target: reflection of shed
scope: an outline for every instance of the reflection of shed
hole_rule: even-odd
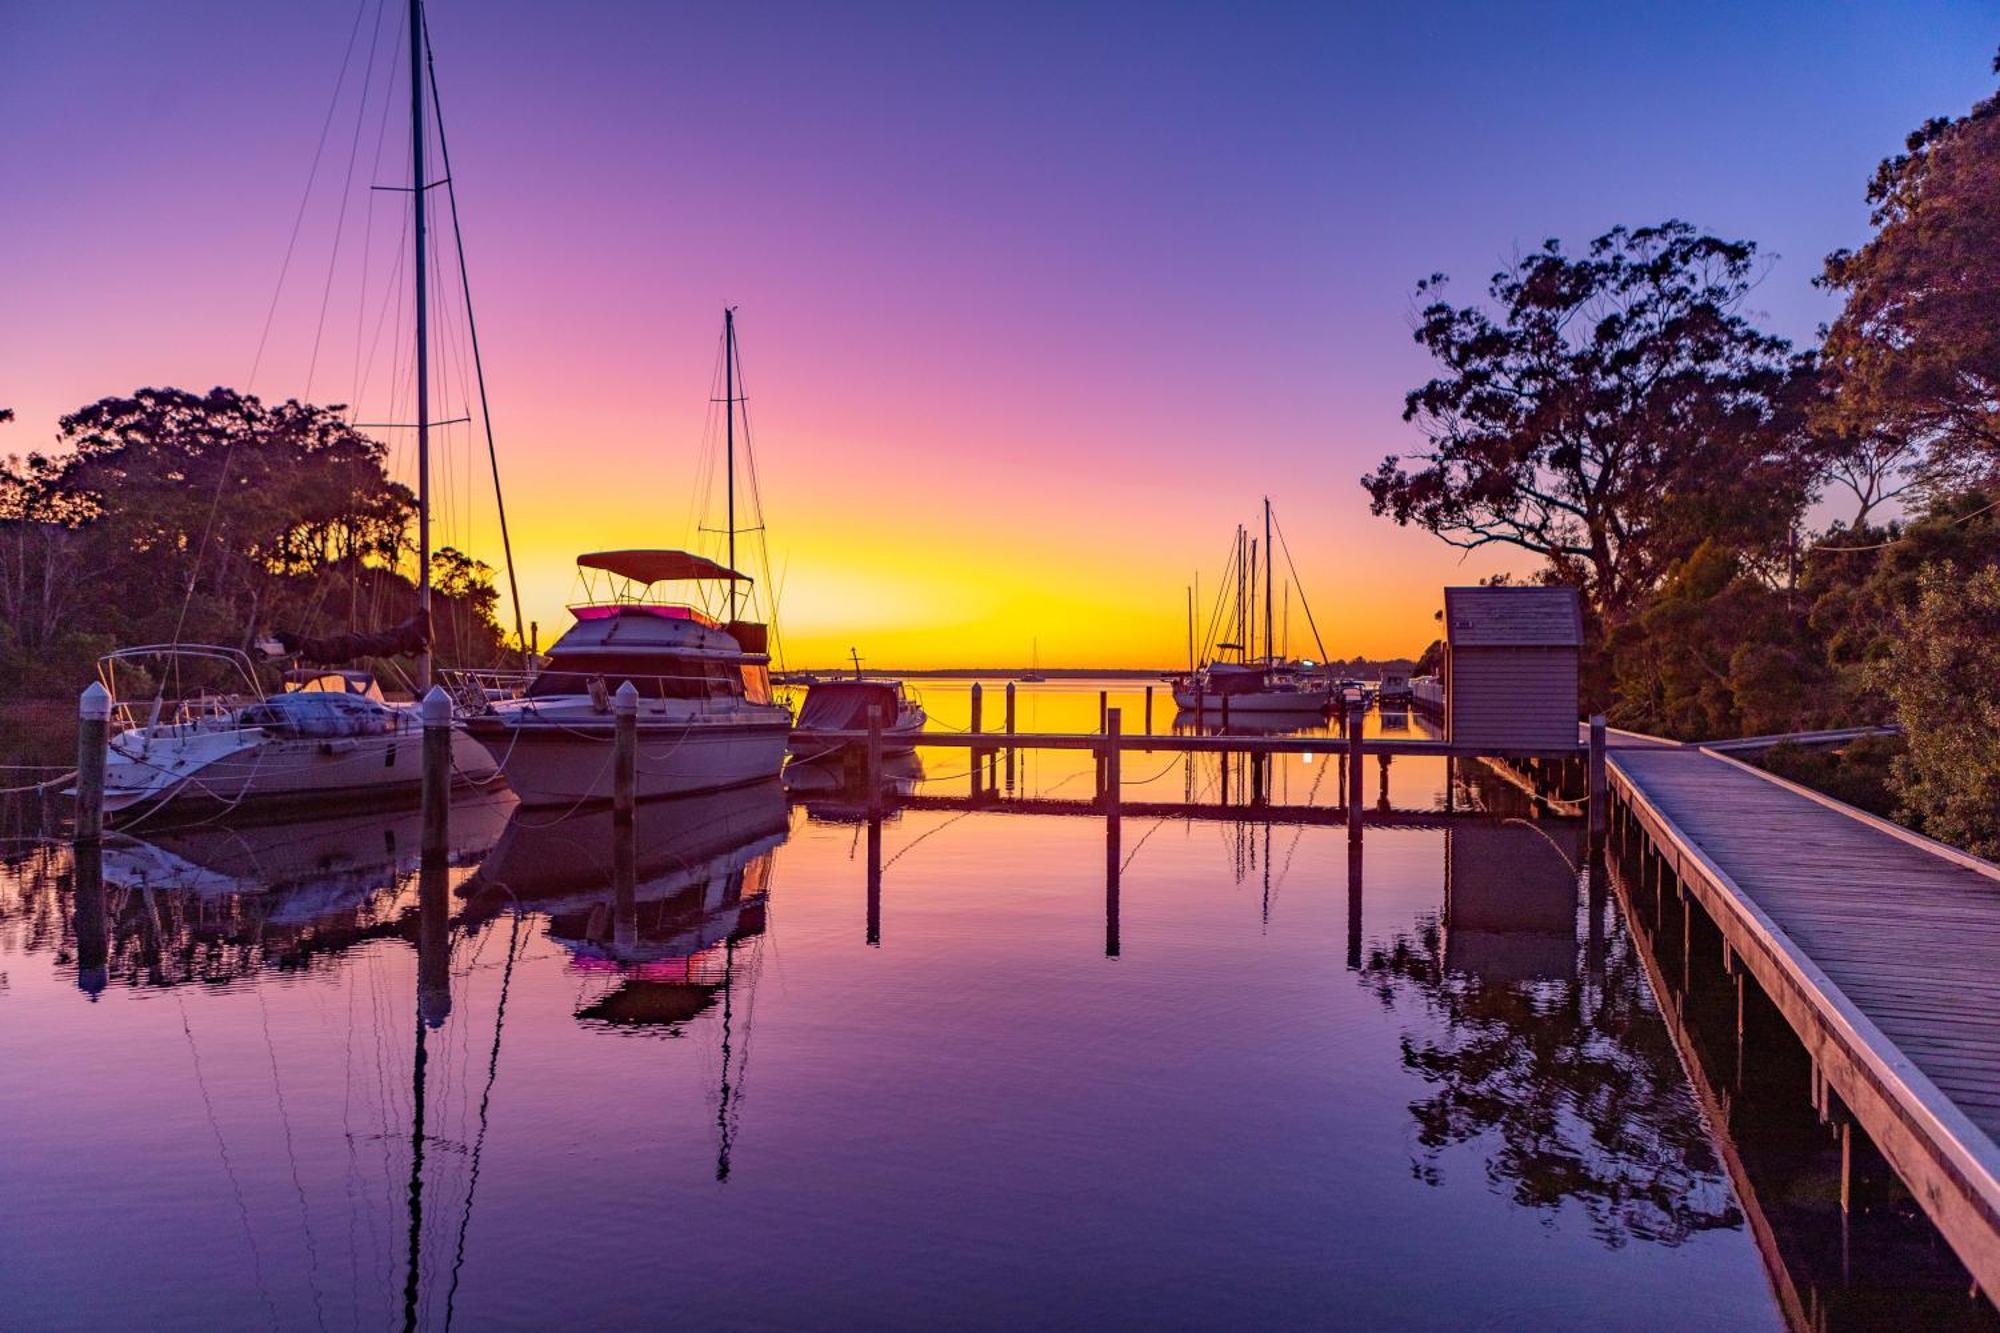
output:
[[[1578,738],[1578,662],[1582,639],[1580,607],[1575,589],[1563,587],[1460,587],[1445,589],[1446,652],[1444,661],[1446,737],[1454,743],[1483,745],[1499,753],[1574,748]]]
[[[1576,955],[1577,880],[1574,830],[1508,823],[1454,825],[1446,832],[1444,962],[1447,971],[1472,974],[1491,982],[1568,979],[1575,974]]]

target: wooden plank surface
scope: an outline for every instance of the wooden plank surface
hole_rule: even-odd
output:
[[[2000,1136],[2000,1110],[1972,1106],[2000,1082],[2000,883],[1694,749],[1629,749],[1618,752],[1618,767],[1826,972],[1827,976],[1991,1136]]]
[[[2000,1291],[2000,993],[2000,870],[1697,747],[1613,746],[1613,783],[1654,846],[1673,865],[1807,1046],[1821,1070],[1987,1292]]]

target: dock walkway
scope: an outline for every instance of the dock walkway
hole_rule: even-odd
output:
[[[1797,1031],[1816,1064],[1812,1097],[1824,1114],[1849,1114],[1872,1138],[1988,1294],[2000,1292],[2000,970],[2000,869],[1704,748],[1613,744],[1608,757],[1612,793],[1620,805],[1620,833],[1644,833],[1661,882],[1676,883],[1704,907],[1730,949]]]

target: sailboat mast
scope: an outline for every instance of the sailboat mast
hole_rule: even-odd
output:
[[[733,574],[736,569],[736,540],[734,454],[734,410],[736,402],[734,360],[735,344],[733,308],[725,306],[725,391],[726,423],[726,462],[728,566]],[[737,616],[737,580],[732,579],[729,586],[730,618],[733,622]]]
[[[1267,495],[1264,500],[1265,534],[1265,585],[1264,589],[1265,613],[1265,657],[1267,662],[1272,659],[1274,642],[1272,635],[1273,624],[1272,605],[1272,524],[1271,505]]]
[[[1187,608],[1187,638],[1189,671],[1191,675],[1195,670],[1195,645],[1194,640],[1195,594],[1194,589],[1191,584],[1188,589]]]
[[[410,0],[409,7],[413,237],[417,447],[418,485],[419,569],[418,612],[425,629],[425,647],[419,658],[417,687],[420,693],[430,689],[433,663],[429,630],[432,586],[429,490],[430,478],[429,441],[426,200],[422,59],[424,35],[422,0]]]

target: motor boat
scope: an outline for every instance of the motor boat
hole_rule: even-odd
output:
[[[397,804],[416,800],[421,784],[422,723],[414,706],[388,703],[367,672],[311,672],[296,674],[281,693],[265,695],[249,655],[235,649],[198,645],[154,645],[121,650],[100,659],[99,674],[113,701],[103,797],[107,814],[127,820],[172,806],[176,812],[209,813],[248,805],[362,803]],[[482,746],[455,728],[452,749],[455,780],[483,784],[494,779],[498,768]]]
[[[899,680],[873,679],[849,679],[817,682],[808,688],[790,744],[792,755],[807,760],[846,748],[850,742],[823,739],[799,733],[867,730],[871,708],[880,712],[883,754],[910,754],[928,719],[920,699]]]
[[[636,797],[647,799],[739,786],[778,777],[792,726],[790,710],[772,698],[765,625],[741,621],[721,622],[690,604],[652,600],[651,589],[662,582],[747,582],[745,576],[701,556],[677,550],[624,550],[585,554],[577,559],[588,596],[570,609],[575,620],[516,697],[496,696],[486,680],[456,682],[467,731],[485,746],[524,806],[572,805],[612,799],[613,694],[629,682],[637,693]],[[601,597],[595,590],[594,575],[608,576],[612,589]]]

